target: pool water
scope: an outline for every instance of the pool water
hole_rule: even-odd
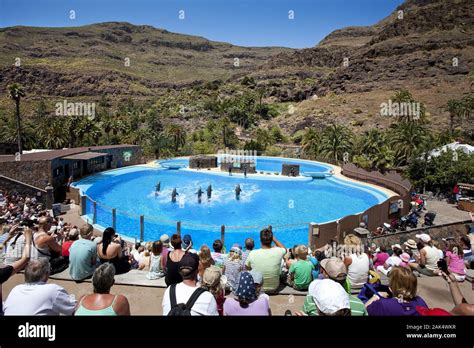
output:
[[[275,175],[269,176],[235,175],[229,176],[225,173],[211,173],[205,170],[193,171],[185,169],[171,170],[141,166],[135,166],[101,173],[79,181],[74,185],[82,190],[83,194],[98,202],[97,224],[105,228],[111,225],[112,218],[111,209],[117,208],[117,233],[139,239],[139,216],[144,214],[145,226],[145,240],[157,240],[162,233],[173,234],[176,230],[176,221],[182,221],[182,234],[190,233],[197,249],[203,243],[211,245],[214,240],[220,238],[220,225],[226,225],[225,242],[228,249],[233,243],[243,244],[246,237],[253,237],[258,247],[258,232],[267,225],[272,225],[275,236],[287,246],[308,242],[308,222],[323,223],[361,212],[387,199],[386,194],[371,187],[333,177],[313,180],[305,177],[288,178]],[[277,158],[258,159],[257,170],[272,171],[280,171],[282,162],[301,164],[300,171],[328,171],[332,168],[327,165],[295,160],[287,161]],[[179,195],[176,203],[171,203],[171,192],[175,187]],[[234,190],[237,183],[242,188],[240,199],[236,198]],[[206,194],[207,185],[212,185],[212,198],[208,200]],[[88,219],[92,219],[92,204],[87,204]],[[199,203],[196,193],[200,187],[204,192]],[[155,185],[161,182],[161,191],[156,196]],[[177,159],[172,162],[187,164],[187,159]]]

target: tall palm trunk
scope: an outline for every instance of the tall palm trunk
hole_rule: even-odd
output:
[[[20,109],[20,100],[18,97],[16,100],[15,98],[16,109],[17,129],[17,134],[18,150],[19,154],[22,154],[22,149],[21,128]]]

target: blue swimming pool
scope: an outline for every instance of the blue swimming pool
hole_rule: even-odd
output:
[[[209,245],[220,236],[221,225],[226,225],[225,243],[228,248],[235,242],[243,244],[246,237],[253,237],[258,244],[258,231],[271,224],[277,238],[287,245],[307,243],[309,222],[323,223],[365,210],[387,199],[386,194],[372,187],[333,177],[313,180],[307,177],[289,178],[273,175],[260,176],[250,175],[245,178],[239,174],[229,176],[225,173],[216,173],[203,170],[197,171],[186,169],[173,170],[143,166],[134,166],[100,173],[74,183],[85,194],[97,202],[97,224],[103,227],[111,226],[112,217],[111,208],[117,208],[117,232],[132,238],[139,238],[139,216],[144,214],[145,226],[145,240],[154,240],[164,233],[171,234],[175,232],[177,220],[182,222],[182,234],[190,233],[197,246],[205,243]],[[300,164],[301,171],[315,172],[330,171],[332,167],[325,164],[307,161],[265,157],[257,159],[257,171],[280,172],[282,163],[291,163]],[[204,192],[208,186],[212,185],[212,195],[210,200],[203,193],[202,202],[198,201],[196,193],[200,186]],[[164,162],[187,165],[187,159],[179,158]],[[176,203],[171,203],[171,192],[175,187],[179,195]],[[236,199],[234,188],[239,183],[242,189],[240,199]],[[87,208],[88,218],[92,219],[92,205],[89,201]],[[155,184],[161,182],[161,192],[155,196]]]

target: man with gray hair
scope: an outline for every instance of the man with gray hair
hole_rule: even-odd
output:
[[[50,265],[47,258],[38,258],[40,259],[30,261],[25,270],[25,284],[17,285],[10,293],[5,302],[4,311],[4,315],[57,315],[61,314],[70,315],[73,313],[77,301],[75,300],[74,295],[69,295],[65,289],[56,284],[47,284],[50,273]]]

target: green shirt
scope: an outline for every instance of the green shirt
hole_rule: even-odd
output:
[[[281,269],[281,262],[286,252],[285,248],[274,247],[269,249],[262,249],[252,250],[249,254],[246,260],[246,266],[251,268],[253,270],[261,272],[263,277],[263,288],[265,292],[271,292],[276,290],[279,285]]]
[[[312,278],[312,270],[314,269],[314,265],[308,260],[299,260],[292,263],[289,269],[289,273],[294,275],[294,283],[296,289],[306,290],[313,279]]]
[[[349,295],[350,307],[351,312],[351,316],[368,316],[367,311],[365,306],[360,299],[353,295]],[[318,310],[312,296],[311,295],[307,295],[304,302],[303,307],[303,312],[310,316],[319,316]]]

